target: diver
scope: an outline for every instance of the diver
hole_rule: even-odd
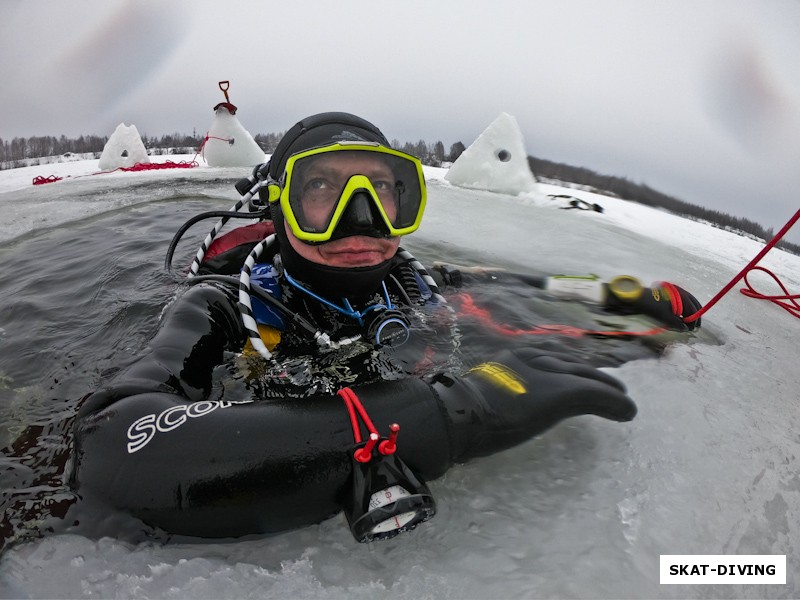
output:
[[[618,421],[632,420],[637,410],[621,382],[572,355],[516,345],[468,364],[454,360],[459,315],[448,304],[439,285],[455,286],[470,275],[445,265],[432,275],[400,245],[400,238],[418,229],[427,203],[425,181],[420,160],[394,149],[375,125],[348,113],[323,113],[301,120],[284,135],[267,164],[257,166],[250,180],[262,206],[260,223],[240,228],[227,242],[209,244],[191,270],[190,287],[172,303],[146,352],[85,400],[76,419],[72,485],[76,492],[133,515],[146,524],[171,533],[205,537],[228,537],[280,531],[315,523],[343,510],[358,541],[381,539],[412,528],[435,514],[435,504],[425,482],[439,477],[454,464],[509,448],[542,432],[567,417],[590,414]],[[676,330],[689,330],[700,325],[683,321],[701,307],[692,295],[671,283],[647,289],[628,277],[606,284],[593,278],[559,278],[533,281],[554,294],[595,299],[611,311],[648,313]],[[220,381],[242,355],[266,366],[260,383],[248,383],[259,398],[236,396]]]

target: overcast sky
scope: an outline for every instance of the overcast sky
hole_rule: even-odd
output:
[[[300,0],[209,0],[0,0],[0,57],[3,81],[0,87],[0,136],[111,134],[118,123],[135,124],[142,134],[206,133],[213,119],[212,107],[224,99],[216,83],[230,79],[230,97],[245,128],[253,134],[284,131],[302,117],[328,110],[351,111],[376,123],[390,139],[471,143],[501,111],[518,119],[529,154],[643,182],[686,201],[745,217],[777,230],[800,206],[800,0],[481,0],[339,0],[335,2]]]

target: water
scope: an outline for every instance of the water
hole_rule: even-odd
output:
[[[412,532],[380,544],[354,544],[343,516],[281,535],[226,541],[142,540],[63,533],[16,546],[0,558],[0,595],[8,597],[373,597],[376,593],[401,598],[576,597],[795,597],[800,533],[795,516],[800,508],[798,414],[791,324],[736,297],[705,320],[708,337],[670,344],[662,358],[635,360],[613,370],[640,405],[640,415],[629,425],[588,417],[575,418],[514,449],[455,468],[429,485],[440,507],[437,517]],[[0,421],[3,446],[23,439],[3,460],[2,492],[16,501],[67,494],[59,477],[70,454],[64,434],[80,399],[144,349],[177,286],[162,272],[163,254],[176,227],[191,215],[212,208],[228,208],[233,202],[227,181],[203,182],[184,195],[185,183],[172,187],[163,181],[157,185],[100,191],[97,196],[124,196],[122,206],[48,229],[40,228],[0,247],[4,268],[0,297],[3,303]],[[730,277],[731,266],[620,229],[600,216],[545,210],[510,197],[433,185],[424,228],[405,245],[426,262],[436,258],[549,272],[620,274],[670,278],[680,275],[697,297],[708,298]],[[790,577],[788,586],[658,586],[659,554],[787,553]],[[597,356],[598,347],[572,342],[574,351],[589,353],[608,366],[653,352],[625,354],[632,346],[621,345]],[[51,201],[69,205],[81,202],[65,185]],[[493,235],[482,241],[475,233],[488,216],[495,220]],[[531,307],[514,297],[506,306],[508,318]],[[195,244],[181,245],[175,264],[187,264]],[[451,218],[455,204],[464,218]],[[203,236],[204,224],[191,231]]]

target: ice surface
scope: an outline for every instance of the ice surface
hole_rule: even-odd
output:
[[[137,129],[135,125],[126,126],[123,122],[119,124],[105,145],[99,161],[98,166],[101,170],[108,171],[120,168],[129,168],[138,163],[150,163],[150,159]]]
[[[493,191],[508,194],[516,194],[537,192],[537,183],[529,167],[523,137],[515,118],[507,113],[501,113],[462,154],[450,168],[445,177],[451,184],[463,187]]]
[[[219,543],[128,544],[108,538],[92,540],[74,535],[54,536],[15,547],[0,558],[0,597],[319,598],[500,598],[565,597],[596,598],[779,598],[800,596],[800,435],[800,373],[797,368],[798,322],[776,306],[746,298],[734,290],[703,318],[704,328],[722,341],[718,346],[688,338],[673,345],[661,359],[632,362],[610,372],[624,382],[640,409],[635,421],[620,425],[589,416],[572,419],[520,447],[455,468],[429,485],[441,512],[415,531],[378,544],[355,544],[341,515],[319,525],[275,536]],[[442,169],[426,169],[430,194],[423,226],[403,245],[432,244],[445,248],[441,259],[468,256],[482,263],[566,274],[633,275],[645,281],[667,279],[687,288],[706,302],[764,246],[755,241],[630,202],[571,189],[567,193],[604,206],[605,213],[566,211],[535,198],[459,188],[444,181]],[[13,208],[18,229],[29,232],[63,223],[85,211],[98,213],[120,207],[81,199],[87,181],[98,196],[116,197],[130,185],[125,202],[146,202],[187,189],[200,190],[214,168],[184,172],[140,173],[67,180],[45,186],[14,191],[13,171],[0,173],[0,208]],[[657,580],[660,554],[786,554],[788,579],[786,586],[661,586]],[[773,250],[763,260],[792,291],[800,288],[800,257]],[[74,175],[92,172],[94,164],[69,163]],[[752,277],[757,286],[773,292],[766,278]],[[44,198],[54,215],[42,223]],[[543,193],[565,192],[561,188],[541,185]],[[48,174],[52,165],[27,174]]]
[[[226,167],[247,166],[252,167],[265,161],[265,155],[252,136],[242,125],[236,116],[230,113],[226,107],[221,106],[216,109],[214,119],[207,134],[209,138],[206,142],[203,149],[203,156],[210,167]]]
[[[113,210],[189,192],[203,194],[204,182],[225,177],[235,180],[250,174],[250,168],[236,167],[212,169],[202,166],[190,170],[182,169],[136,172],[100,172],[97,160],[47,164],[0,171],[0,208],[4,217],[0,222],[0,243],[42,229],[55,227]],[[153,161],[191,161],[195,155],[152,156]],[[31,183],[35,177],[48,177],[53,175],[64,179],[61,181],[35,186]],[[232,187],[226,208],[232,206],[240,197]],[[148,188],[148,193],[141,193],[142,187]]]

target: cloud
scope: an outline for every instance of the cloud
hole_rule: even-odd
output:
[[[0,94],[3,104],[14,117],[15,134],[26,135],[69,133],[96,133],[92,126],[105,114],[113,114],[121,102],[128,100],[147,84],[159,70],[169,64],[173,52],[189,31],[191,20],[169,3],[127,0],[115,1],[104,3],[25,2],[6,7],[0,50],[6,58],[13,57],[5,88]]]

